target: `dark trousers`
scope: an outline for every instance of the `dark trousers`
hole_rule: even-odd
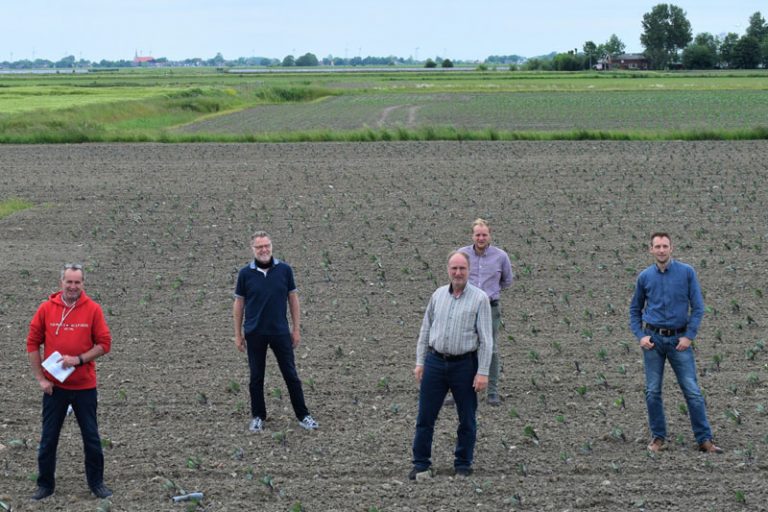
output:
[[[67,390],[55,387],[51,395],[43,394],[42,421],[42,431],[38,454],[38,486],[49,489],[55,489],[55,479],[56,455],[61,429],[66,416],[67,408],[71,404],[80,429],[84,445],[85,463],[85,469],[88,486],[92,489],[103,483],[104,462],[102,449],[97,422],[97,388],[85,390]]]
[[[250,369],[250,378],[249,387],[251,402],[251,415],[266,420],[267,416],[264,394],[264,385],[267,347],[272,349],[289,392],[291,403],[297,418],[301,420],[309,414],[305,401],[301,381],[298,376],[295,365],[294,352],[290,334],[280,335],[266,335],[246,334],[247,350]]]
[[[466,469],[472,467],[477,428],[476,419],[477,395],[473,387],[474,378],[478,368],[477,353],[459,361],[445,361],[429,351],[426,356],[419,394],[419,406],[413,448],[413,466],[422,472],[431,466],[431,456],[434,428],[438,415],[449,389],[454,398],[459,420],[454,458],[454,469]]]

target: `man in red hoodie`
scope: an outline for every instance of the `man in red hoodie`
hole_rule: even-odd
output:
[[[31,499],[41,500],[53,494],[55,487],[56,454],[60,432],[69,406],[71,405],[80,428],[84,444],[86,477],[90,491],[99,498],[107,498],[113,493],[103,482],[104,461],[97,421],[97,381],[94,360],[109,352],[111,347],[111,335],[100,306],[84,293],[84,270],[80,264],[66,264],[61,273],[61,291],[52,294],[47,301],[42,303],[31,321],[27,343],[28,356],[33,374],[43,392],[42,431],[38,454],[38,487]],[[75,369],[61,382],[42,367],[42,362],[56,352],[60,355],[54,358],[63,370]]]

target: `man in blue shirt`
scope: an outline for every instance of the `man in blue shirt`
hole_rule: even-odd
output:
[[[700,450],[709,453],[723,453],[722,449],[713,444],[711,429],[707,419],[705,402],[697,382],[695,360],[691,343],[696,336],[704,313],[702,293],[694,270],[691,266],[673,259],[671,238],[667,233],[657,232],[651,236],[650,252],[656,261],[638,275],[635,291],[630,306],[630,327],[643,350],[646,385],[645,395],[652,440],[647,449],[655,453],[663,449],[667,434],[662,396],[663,374],[665,361],[669,360],[685,398],[693,431]]]
[[[268,347],[272,349],[289,392],[292,406],[301,427],[308,430],[318,429],[318,423],[312,418],[305,404],[302,386],[295,367],[294,350],[300,343],[300,306],[292,269],[288,264],[272,257],[272,240],[266,232],[258,231],[251,236],[251,246],[255,259],[240,270],[234,294],[233,316],[236,348],[242,352],[247,350],[250,369],[249,389],[250,393],[252,418],[248,429],[253,432],[262,432],[267,415],[263,389],[264,385],[266,352]],[[288,327],[286,305],[290,308],[292,328]]]

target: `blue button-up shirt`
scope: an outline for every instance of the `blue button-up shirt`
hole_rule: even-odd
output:
[[[488,296],[490,300],[498,300],[502,289],[508,288],[513,282],[514,276],[509,257],[506,252],[490,244],[481,255],[477,254],[473,245],[460,248],[459,250],[468,256],[470,262],[469,283],[483,290]]]
[[[656,264],[650,266],[641,272],[638,277],[634,294],[630,306],[630,328],[638,340],[645,336],[642,323],[647,323],[657,327],[672,329],[687,328],[684,336],[692,340],[696,337],[704,312],[704,301],[695,271],[690,265],[671,259],[666,269],[662,272]]]

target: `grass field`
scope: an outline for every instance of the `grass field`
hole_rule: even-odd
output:
[[[718,73],[531,73],[502,71],[480,72],[402,72],[224,73],[209,69],[160,69],[101,74],[7,76],[0,78],[0,142],[10,143],[114,141],[258,141],[343,140],[579,138],[659,139],[764,138],[768,103],[768,72]]]

